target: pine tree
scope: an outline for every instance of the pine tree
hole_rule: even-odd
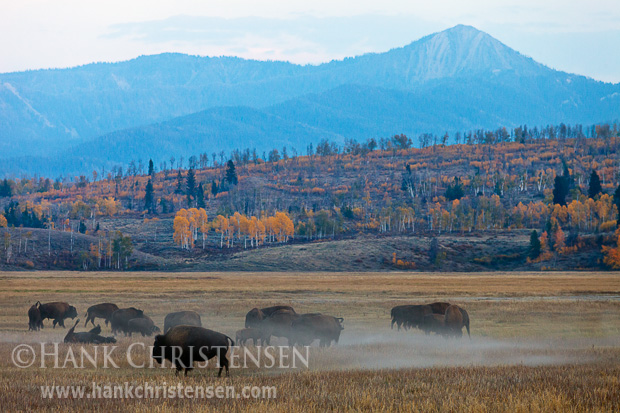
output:
[[[568,179],[564,176],[560,176],[556,176],[554,181],[553,198],[553,203],[558,204],[564,206],[566,205],[566,197],[568,194]]]
[[[148,211],[148,213],[154,213],[155,206],[153,196],[153,186],[151,181],[150,178],[146,185],[144,202],[145,204],[144,209]]]
[[[204,191],[202,183],[200,183],[198,187],[196,198],[197,202],[197,207],[200,208],[204,208],[206,207],[204,195]]]
[[[589,198],[590,198],[594,199],[598,194],[602,192],[602,189],[599,176],[595,170],[592,170],[591,177],[590,175],[590,180],[588,194]]]
[[[618,212],[617,221],[617,226],[620,227],[620,185],[619,185],[614,193],[613,198],[613,202],[616,206]]]
[[[237,175],[236,173],[235,166],[232,160],[229,160],[227,164],[226,179],[227,183],[231,185],[237,185],[238,181]]]
[[[211,187],[211,192],[214,197],[216,196],[219,191],[219,189],[216,181],[214,180],[212,180]]]
[[[196,197],[196,182],[194,170],[191,167],[188,171],[186,182],[186,190],[188,208],[192,206],[192,202]]]
[[[183,178],[180,170],[179,169],[177,176],[177,187],[174,193],[181,194],[184,192],[183,189]]]
[[[152,159],[149,160],[148,170],[148,174],[149,176],[153,176],[154,174],[154,164]]]
[[[530,237],[530,243],[528,253],[529,258],[534,259],[538,258],[541,252],[541,244],[536,230],[533,230]]]

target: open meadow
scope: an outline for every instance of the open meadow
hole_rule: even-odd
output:
[[[439,411],[620,411],[620,274],[611,273],[311,273],[149,273],[4,272],[0,276],[0,411],[60,410],[65,411],[99,410],[104,411],[239,410],[266,411],[332,410]],[[48,319],[42,331],[28,332],[28,308],[36,302],[65,301],[76,307],[81,321],[76,331],[84,331],[85,309],[94,304],[111,301],[121,307],[133,306],[145,311],[162,330],[165,315],[176,310],[193,310],[201,314],[203,326],[235,337],[235,331],[244,327],[244,316],[252,308],[282,304],[294,306],[298,313],[318,312],[344,318],[344,326],[339,343],[328,348],[310,347],[308,367],[268,368],[262,358],[259,366],[231,369],[230,378],[218,378],[216,368],[196,369],[186,377],[176,376],[173,369],[130,367],[125,352],[133,344],[133,361],[149,364],[148,346],[153,344],[153,337],[116,335],[118,350],[112,357],[119,368],[92,367],[40,368],[37,363],[23,370],[11,362],[16,345],[61,342],[75,320],[66,319],[66,328],[53,327]],[[93,382],[107,384],[140,383],[197,385],[276,386],[277,399],[99,399],[42,399],[40,385],[81,385],[89,388]],[[416,330],[400,331],[390,329],[390,309],[396,305],[449,301],[468,310],[471,320],[471,339],[446,339]],[[79,345],[60,344],[61,359]],[[110,328],[99,319],[104,337],[112,335]],[[276,338],[271,344],[286,344]],[[146,343],[143,351],[135,343]]]

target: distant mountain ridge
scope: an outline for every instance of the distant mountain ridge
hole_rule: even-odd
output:
[[[286,145],[302,150],[309,143],[325,138],[341,141],[347,138],[364,139],[402,133],[410,135],[527,124],[581,123],[588,124],[620,119],[620,84],[610,84],[550,69],[521,54],[473,27],[460,25],[384,53],[373,53],[314,66],[304,66],[283,62],[261,62],[232,57],[200,57],[177,54],[145,56],[125,62],[92,64],[69,69],[45,70],[0,74],[0,173],[41,173],[54,175],[84,173],[103,165],[125,164],[130,160],[153,158],[156,162],[177,156],[249,147],[262,151]]]

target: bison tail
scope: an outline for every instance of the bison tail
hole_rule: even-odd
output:
[[[469,319],[465,326],[470,340],[471,340],[470,329]]]
[[[234,347],[235,346],[235,342],[234,341],[231,337],[227,336],[226,337],[227,339],[230,343],[231,347]]]

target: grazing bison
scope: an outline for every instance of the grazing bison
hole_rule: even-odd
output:
[[[402,325],[403,329],[413,328],[418,328],[423,323],[425,315],[434,313],[429,305],[403,305],[392,308],[391,313],[392,320],[391,321],[391,329],[396,322],[399,331]]]
[[[468,335],[471,340],[470,329],[470,324],[469,317],[467,311],[460,307],[456,305],[451,305],[446,311],[444,318],[445,330],[445,335],[449,337],[462,337],[462,328],[466,327]]]
[[[28,312],[29,324],[29,331],[37,331],[42,328],[43,328],[43,324],[39,307],[41,304],[39,301],[29,308]]]
[[[176,368],[177,374],[184,369],[186,377],[189,371],[193,369],[195,362],[205,362],[214,357],[219,356],[218,362],[219,366],[218,378],[220,376],[224,367],[226,370],[226,375],[229,376],[229,361],[226,355],[230,346],[234,346],[234,342],[230,337],[218,332],[206,329],[202,327],[181,325],[173,327],[166,333],[155,337],[152,353],[153,359],[162,365],[165,359],[170,360]]]
[[[428,304],[431,308],[432,312],[435,314],[439,314],[444,315],[447,309],[451,304],[446,302],[434,302],[430,304]]]
[[[245,323],[246,328],[254,327],[258,327],[264,320],[276,312],[282,311],[286,311],[291,313],[296,314],[295,310],[290,306],[279,305],[277,306],[267,307],[262,309],[254,308],[246,314]]]
[[[76,333],[74,331],[76,327],[80,320],[78,319],[73,326],[68,332],[64,339],[64,343],[89,343],[93,344],[112,343],[116,343],[116,339],[113,337],[105,337],[100,335],[101,331],[101,327],[98,325],[89,331]]]
[[[291,331],[291,335],[289,338],[289,345],[301,344],[302,345],[309,345],[318,338],[320,347],[326,347],[330,346],[332,341],[338,343],[341,332],[344,328],[342,325],[343,319],[321,314],[305,314],[300,316],[292,322]]]
[[[171,328],[178,325],[186,325],[202,327],[201,318],[197,312],[193,311],[181,311],[167,314],[164,320],[164,334]]]
[[[255,346],[259,345],[259,341],[262,343],[267,343],[269,338],[271,334],[264,329],[252,328],[244,328],[236,332],[236,341],[238,345],[244,345],[247,341],[252,340]]]
[[[132,333],[140,333],[143,337],[148,336],[150,337],[153,333],[162,331],[154,323],[152,319],[145,315],[143,317],[137,318],[132,319],[128,321],[127,326],[127,332],[131,337]]]
[[[116,334],[122,331],[126,336],[129,332],[128,322],[132,319],[145,317],[143,311],[133,307],[129,307],[131,308],[120,309],[116,311],[112,314],[110,322],[113,334]]]
[[[444,334],[444,319],[445,315],[441,314],[426,314],[424,318],[423,322],[420,327],[425,333],[426,335],[430,335],[431,331],[437,334]]]
[[[64,328],[65,327],[64,322],[65,318],[70,318],[74,319],[78,315],[75,307],[70,305],[65,302],[51,302],[53,303],[40,304],[39,309],[42,321],[46,319],[53,319],[53,329],[57,324]]]
[[[86,315],[85,327],[90,321],[93,326],[95,326],[94,320],[97,318],[103,318],[105,321],[106,327],[111,320],[112,314],[120,308],[117,305],[112,303],[103,303],[95,305],[88,308],[85,317]]]

